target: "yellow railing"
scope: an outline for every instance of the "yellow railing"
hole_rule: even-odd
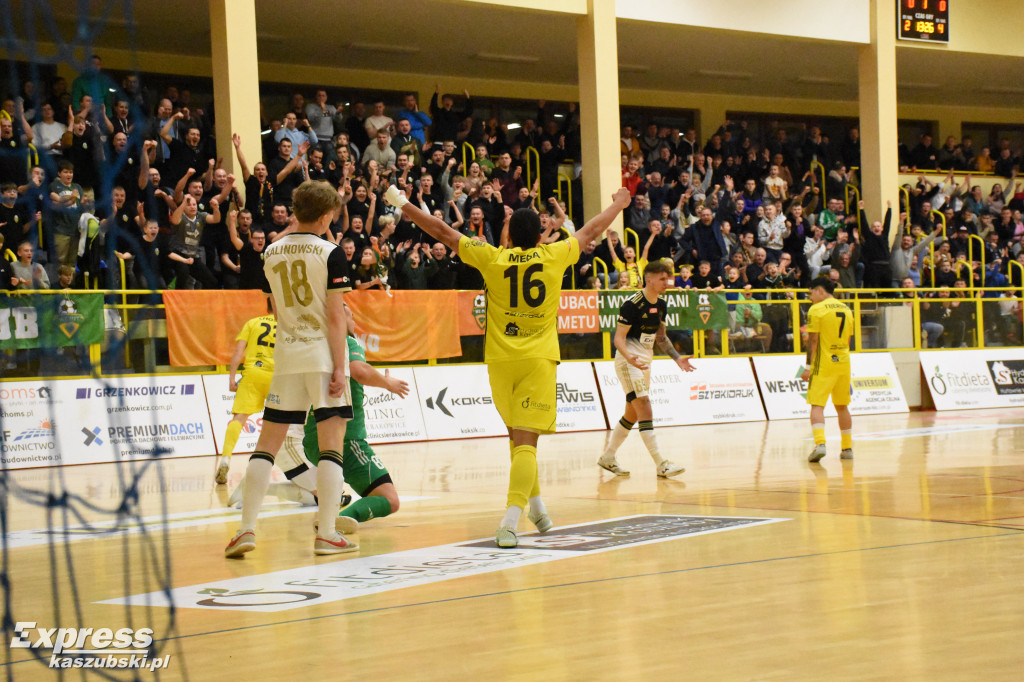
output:
[[[947,222],[945,214],[943,212],[933,209],[929,214],[936,218],[936,222],[941,222],[943,229],[943,238],[948,239],[949,237],[947,231]],[[908,213],[908,219],[910,217]]]
[[[821,206],[827,206],[826,186],[827,172],[823,164],[815,160],[810,162],[810,169],[813,174],[816,168],[820,170],[820,181],[819,185],[821,198]]]
[[[859,203],[861,196],[858,188],[851,184],[846,184],[844,191],[844,201],[846,208],[846,213],[849,214],[851,205],[850,197],[851,191],[855,195],[856,201],[852,203],[854,210],[858,210],[858,230],[862,227],[859,223]]]
[[[595,256],[593,260],[593,269],[596,273],[599,265],[603,271],[604,277],[599,279],[602,284],[601,289],[608,289],[609,271],[608,265],[600,258]]]
[[[462,162],[462,175],[464,176],[468,174],[469,170],[469,162],[470,162],[476,159],[476,151],[472,144],[464,140],[461,146]]]
[[[630,235],[632,235],[635,244],[634,248],[636,259],[639,260],[641,256],[640,240],[637,232],[632,229],[627,227],[628,228],[624,228],[624,236],[623,241],[626,248],[630,247]]]
[[[559,200],[565,201],[566,207],[566,216],[575,223],[572,212],[573,203],[572,200],[572,179],[567,175],[560,172],[558,175],[558,184],[556,190],[556,194]],[[567,189],[563,192],[563,183]]]
[[[534,180],[539,178],[539,151],[534,147],[531,146],[526,148],[525,152],[526,158],[526,186],[532,190]],[[540,193],[538,193],[534,200],[538,208],[540,208]]]
[[[900,194],[903,200],[904,209],[909,221],[911,213],[910,194],[908,189],[900,185],[899,190]]]
[[[1021,296],[1024,300],[1024,264],[1016,260],[1009,260],[1007,272],[1008,278],[1012,285],[1012,273],[1015,267],[1019,269],[1021,275],[1020,279],[1021,283]]]
[[[973,235],[969,235],[969,242],[968,257],[972,262],[976,260],[980,262],[980,266],[983,279],[986,271],[986,263],[985,242],[980,236],[971,234]],[[971,253],[970,245],[974,244],[976,241],[979,245],[979,249],[978,258],[971,258],[974,254]],[[982,282],[984,284],[984,278]]]

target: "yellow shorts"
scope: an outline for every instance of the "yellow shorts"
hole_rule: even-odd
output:
[[[244,371],[242,377],[238,382],[238,386],[232,408],[232,414],[254,414],[263,411],[273,374],[270,372],[255,368],[251,368]]]
[[[807,393],[807,403],[813,406],[825,406],[830,396],[834,405],[839,406],[849,405],[851,401],[851,380],[850,365],[846,363],[828,371],[811,375]]]
[[[488,370],[493,402],[504,422],[508,428],[525,430],[541,434],[555,433],[556,427],[557,410],[556,403],[556,361],[546,359],[526,359],[519,361],[509,361],[489,363]]]

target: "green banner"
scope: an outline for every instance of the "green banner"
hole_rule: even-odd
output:
[[[666,327],[672,330],[722,329],[728,327],[728,306],[725,294],[691,290],[671,290],[661,296],[667,303]],[[618,311],[623,302],[636,294],[637,290],[599,291],[599,316],[601,331],[613,332],[616,328]]]
[[[104,329],[103,298],[101,294],[73,294],[61,292],[50,294],[0,295],[0,350],[87,345],[102,343]]]

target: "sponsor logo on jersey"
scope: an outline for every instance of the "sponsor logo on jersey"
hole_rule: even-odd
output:
[[[542,411],[547,411],[551,409],[550,405],[544,402],[532,399],[528,397],[521,402],[523,409],[532,409]]]
[[[510,322],[506,325],[505,332],[505,336],[519,336],[520,328],[514,322]]]

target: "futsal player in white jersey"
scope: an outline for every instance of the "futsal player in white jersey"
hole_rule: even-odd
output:
[[[648,263],[643,272],[645,287],[621,305],[614,339],[616,373],[626,394],[626,406],[623,416],[613,430],[606,449],[598,461],[601,468],[620,476],[630,475],[628,471],[619,466],[614,455],[637,420],[642,439],[656,465],[658,477],[667,478],[685,472],[683,467],[661,457],[653,429],[653,414],[649,398],[650,370],[655,343],[674,360],[681,370],[688,372],[694,370],[689,357],[681,357],[667,337],[665,319],[667,304],[660,296],[666,291],[672,280],[672,266],[661,260]]]
[[[304,424],[308,407],[312,405],[318,426],[320,457],[316,476],[319,532],[314,540],[314,554],[333,554],[354,551],[359,547],[334,530],[343,488],[342,452],[347,420],[353,416],[348,373],[347,323],[342,292],[349,287],[343,250],[321,237],[342,208],[339,194],[327,183],[306,180],[292,193],[296,229],[264,249],[264,270],[273,295],[278,318],[274,371],[264,410],[262,433],[248,464],[242,502],[242,527],[224,550],[227,557],[240,557],[255,548],[255,524],[268,484],[275,457],[284,441],[290,424]]]

